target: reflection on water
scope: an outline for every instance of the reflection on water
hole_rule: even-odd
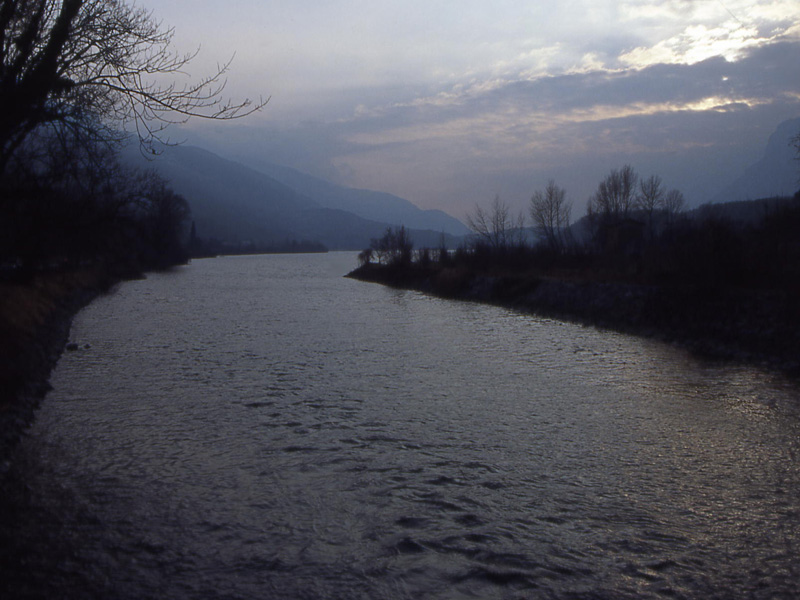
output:
[[[18,452],[33,489],[31,515],[54,521],[71,554],[32,562],[29,568],[69,597],[90,596],[196,598],[482,598],[797,597],[800,499],[798,386],[756,369],[699,362],[681,351],[658,343],[475,304],[447,301],[341,278],[355,262],[352,254],[218,258],[122,285],[116,293],[98,300],[76,319],[72,338],[92,349],[64,355],[31,435]]]

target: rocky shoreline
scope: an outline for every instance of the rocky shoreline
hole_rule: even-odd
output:
[[[527,274],[486,274],[455,268],[424,268],[417,265],[385,265],[367,264],[349,273],[348,277],[405,289],[411,289],[446,298],[494,304],[539,315],[662,340],[679,345],[703,356],[735,362],[761,365],[795,376],[800,376],[800,303],[786,290],[749,290],[692,286],[648,285],[624,282],[549,277]]]

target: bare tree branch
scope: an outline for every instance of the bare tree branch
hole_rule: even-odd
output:
[[[619,169],[615,169],[600,183],[596,192],[590,201],[594,212],[604,219],[616,220],[627,217],[629,213],[634,207],[636,200],[636,192],[638,176],[630,165],[626,165]]]
[[[467,226],[477,235],[478,239],[495,249],[504,249],[513,243],[517,242],[524,224],[524,218],[521,213],[515,220],[510,214],[510,210],[507,204],[501,200],[499,195],[496,195],[490,209],[486,210],[479,205],[476,206],[474,213],[467,215]]]
[[[564,252],[569,242],[569,230],[571,214],[571,203],[566,201],[566,191],[555,184],[551,179],[543,192],[538,190],[533,194],[529,208],[534,227],[536,231],[554,252]]]
[[[173,29],[164,27],[147,11],[120,0],[4,0],[0,9],[0,173],[9,159],[31,133],[44,124],[58,124],[73,127],[78,120],[83,128],[96,127],[98,136],[114,141],[113,129],[135,132],[145,150],[151,152],[158,143],[169,143],[162,135],[166,127],[193,118],[226,120],[244,117],[262,108],[270,99],[231,101],[223,98],[230,61],[219,65],[215,72],[194,82],[180,84],[197,53],[179,54],[172,49]]]
[[[657,211],[663,208],[665,193],[661,177],[657,175],[651,175],[650,177],[641,180],[639,188],[640,192],[636,200],[637,207],[647,215],[648,234],[651,240],[655,235],[655,226],[654,219]]]

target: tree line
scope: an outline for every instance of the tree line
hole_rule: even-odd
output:
[[[535,243],[557,254],[574,252],[579,245],[589,243],[601,247],[611,244],[614,233],[626,224],[634,230],[643,225],[642,234],[652,240],[679,216],[685,204],[683,194],[677,189],[668,190],[658,174],[642,179],[629,164],[619,169],[613,169],[599,184],[594,194],[590,197],[584,222],[588,228],[589,240],[584,234],[578,240],[573,227],[571,202],[567,200],[566,190],[550,180],[544,189],[535,191],[530,199],[528,209],[532,231],[535,235]],[[496,250],[525,243],[526,219],[522,213],[513,218],[509,207],[496,195],[488,210],[479,205],[467,218],[467,223],[475,236],[477,244],[485,245]]]
[[[3,0],[0,10],[0,268],[3,272],[47,268],[66,263],[104,260],[135,269],[158,267],[185,261],[190,211],[187,202],[155,175],[124,169],[118,155],[124,142],[134,138],[145,155],[158,154],[159,144],[168,144],[167,127],[194,117],[227,120],[241,117],[261,108],[266,102],[230,102],[223,99],[225,64],[208,77],[192,80],[184,76],[196,54],[178,54],[172,50],[173,29],[164,28],[148,11],[118,0]]]
[[[667,188],[658,174],[641,178],[629,164],[611,171],[598,185],[588,202],[585,217],[572,222],[572,206],[565,189],[550,180],[544,189],[533,192],[528,205],[528,224],[523,213],[514,215],[508,205],[496,195],[488,207],[478,205],[466,220],[473,236],[456,250],[422,248],[416,252],[402,229],[390,229],[359,256],[363,266],[376,259],[379,264],[427,269],[465,269],[501,275],[510,272],[656,284],[685,285],[708,289],[716,287],[743,287],[790,290],[800,275],[800,192],[792,199],[764,203],[762,218],[754,222],[736,223],[721,217],[713,211],[702,217],[690,216],[684,210],[685,198],[679,190]]]

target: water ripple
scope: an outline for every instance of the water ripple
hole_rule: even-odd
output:
[[[794,598],[800,596],[800,527],[800,408],[798,386],[757,370],[697,361],[670,346],[480,305],[448,301],[341,279],[353,256],[332,254],[320,257],[247,257],[201,261],[177,272],[128,283],[92,305],[76,320],[73,335],[91,345],[91,352],[66,354],[53,378],[54,388],[20,454],[30,467],[31,504],[19,511],[44,538],[62,530],[78,551],[53,549],[53,559],[31,552],[29,568],[39,585],[26,581],[33,597],[63,583],[63,597],[280,598]],[[72,551],[67,574],[57,566]]]

